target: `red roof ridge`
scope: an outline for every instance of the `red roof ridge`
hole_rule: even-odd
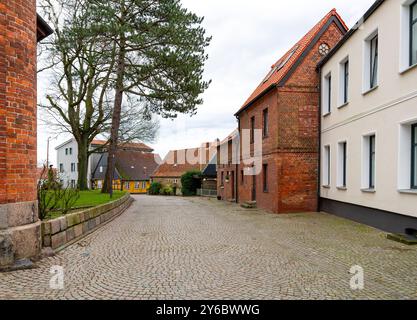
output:
[[[333,8],[294,45],[275,63],[272,66],[267,75],[250,96],[236,114],[237,115],[246,108],[258,97],[266,91],[272,86],[276,85],[285,77],[302,55],[302,54],[314,39],[320,32],[329,20],[334,16],[343,26],[345,33],[349,29],[335,8]]]

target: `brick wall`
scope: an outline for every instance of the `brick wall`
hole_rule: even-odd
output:
[[[240,123],[241,129],[250,129],[250,118],[255,117],[255,129],[262,129],[262,111],[268,107],[269,119],[269,136],[263,140],[263,163],[268,165],[268,191],[263,191],[263,174],[256,175],[256,199],[258,207],[275,213],[308,212],[316,211],[318,198],[319,134],[319,77],[316,67],[321,58],[317,48],[324,42],[333,47],[342,38],[342,33],[334,22],[323,34],[295,71],[283,86],[272,90],[256,102],[247,110],[240,114]],[[252,200],[253,177],[245,175],[243,183],[238,182],[239,202],[244,202]],[[246,167],[241,163],[239,172]]]
[[[36,100],[36,0],[9,0],[0,4],[0,186],[0,204],[30,201],[36,200]]]

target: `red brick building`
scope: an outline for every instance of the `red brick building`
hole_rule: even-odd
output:
[[[219,199],[231,202],[238,202],[237,176],[236,174],[239,170],[239,144],[238,146],[239,132],[236,128],[229,136],[219,143],[217,150],[217,193]]]
[[[250,96],[242,107],[236,114],[239,124],[239,132],[242,146],[242,135],[244,130],[249,130],[251,138],[255,135],[255,130],[262,130],[262,168],[261,173],[253,176],[244,174],[249,168],[243,162],[251,155],[242,153],[239,166],[232,165],[219,171],[218,180],[224,170],[229,171],[229,188],[235,188],[234,200],[241,203],[256,201],[258,207],[276,213],[309,212],[317,211],[318,202],[319,132],[319,75],[316,69],[318,63],[339,41],[347,31],[347,27],[336,11],[332,10],[283,56],[273,66],[262,82]],[[253,141],[251,141],[251,153],[253,157]],[[226,190],[226,199],[231,198]]]
[[[49,35],[52,31],[36,13],[36,0],[30,0],[24,1],[12,0],[0,2],[0,266],[11,264],[16,260],[37,255],[40,251],[40,224],[38,220],[36,187],[37,179],[37,120],[36,63],[37,57],[36,50],[37,42]]]

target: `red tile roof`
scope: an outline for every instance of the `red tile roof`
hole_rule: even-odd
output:
[[[237,115],[247,107],[259,96],[271,87],[271,86],[278,85],[281,80],[285,77],[296,63],[301,57],[303,53],[314,39],[331,18],[336,18],[341,24],[344,29],[345,27],[344,33],[349,29],[341,17],[337,12],[336,9],[333,9],[318,23],[297,43],[283,56],[272,66],[269,72],[262,82],[250,96],[236,115]]]
[[[201,158],[200,157],[201,148],[197,148],[178,150],[173,150],[169,152],[163,161],[151,176],[151,177],[156,178],[179,178],[184,174],[189,171],[202,171],[209,163],[211,159],[210,152],[216,152],[217,149],[215,144],[210,144],[210,148],[203,148],[206,153],[205,159]],[[189,161],[184,161],[187,154],[192,154],[200,159],[194,164],[187,162]]]

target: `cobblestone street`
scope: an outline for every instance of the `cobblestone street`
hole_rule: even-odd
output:
[[[57,254],[38,263],[35,269],[0,274],[0,299],[365,299],[369,298],[388,299],[417,298],[417,248],[403,245],[387,240],[385,234],[365,226],[324,214],[271,215],[258,210],[248,211],[236,205],[207,199],[189,198],[135,196],[135,201],[125,213],[99,230]],[[365,288],[361,291],[352,291],[349,284],[351,276],[349,269],[355,265],[363,266],[365,273]],[[50,268],[55,265],[63,266],[65,273],[65,290],[50,290]]]

